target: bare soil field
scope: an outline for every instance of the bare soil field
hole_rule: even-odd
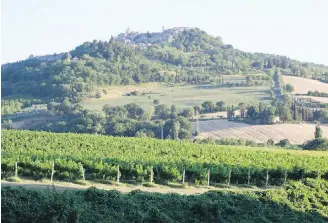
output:
[[[208,138],[208,137],[220,139],[225,138],[244,139],[253,140],[257,142],[265,142],[269,139],[273,139],[276,143],[277,142],[283,139],[289,139],[290,142],[294,144],[302,144],[305,142],[314,138],[315,126],[314,124],[286,124],[264,125],[249,125],[244,123],[232,122],[224,119],[222,120],[217,120],[199,121],[199,127],[200,133],[199,138]],[[325,137],[328,137],[328,125],[321,125],[323,132]],[[193,127],[196,131],[196,124],[197,123],[193,122]]]
[[[197,119],[195,118],[204,119],[214,119],[223,118],[227,118],[227,112],[225,111],[219,111],[221,112],[206,113],[198,115],[196,115],[192,118]],[[240,110],[235,110],[235,116],[240,116]]]
[[[328,84],[318,81],[315,80],[298,77],[290,76],[283,76],[283,79],[284,83],[290,84],[294,86],[295,90],[294,93],[299,94],[307,94],[309,90],[310,91],[316,91],[328,93]]]

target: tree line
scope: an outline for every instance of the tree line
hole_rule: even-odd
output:
[[[309,96],[322,97],[328,97],[328,93],[315,91],[310,91],[306,94]]]
[[[127,104],[123,106],[116,106],[104,105],[102,111],[91,111],[83,108],[78,104],[74,104],[69,101],[69,99],[65,99],[62,103],[55,103],[53,102],[48,104],[48,111],[54,115],[61,116],[60,120],[55,121],[44,125],[37,126],[36,129],[53,132],[74,132],[79,133],[102,134],[117,136],[142,137],[164,138],[177,139],[187,139],[191,138],[192,132],[192,128],[189,119],[194,113],[192,110],[187,108],[182,110],[178,109],[176,105],[168,106],[160,104],[158,100],[154,100],[154,104],[146,109],[143,108],[135,103]]]

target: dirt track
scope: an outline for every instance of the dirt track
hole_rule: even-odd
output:
[[[148,187],[132,185],[121,185],[123,186],[115,185],[110,185],[94,183],[90,183],[90,185],[82,185],[65,182],[56,182],[53,186],[50,184],[29,180],[25,180],[22,182],[11,182],[3,180],[1,182],[1,186],[23,187],[23,188],[40,190],[48,189],[52,190],[54,189],[58,191],[75,190],[83,190],[93,186],[99,189],[110,190],[115,190],[119,191],[123,193],[128,193],[135,190],[140,190],[145,192],[166,193],[175,193],[184,195],[201,194],[211,190],[239,191],[244,190],[254,191],[255,190],[264,190],[257,188],[240,188],[236,187],[226,188],[204,187],[199,188],[195,187],[189,188],[173,188],[165,186],[156,185],[156,187]]]

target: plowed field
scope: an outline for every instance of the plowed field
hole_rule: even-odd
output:
[[[287,124],[265,125],[249,125],[244,123],[232,122],[224,119],[222,120],[215,120],[201,121],[199,122],[200,138],[208,138],[208,137],[220,139],[225,138],[244,139],[253,140],[257,142],[265,142],[269,139],[273,139],[276,143],[277,142],[283,139],[289,139],[290,142],[294,144],[302,144],[305,142],[314,138],[315,126],[314,124]],[[328,137],[328,125],[321,125],[325,137]],[[193,123],[193,128],[196,129],[196,122]]]

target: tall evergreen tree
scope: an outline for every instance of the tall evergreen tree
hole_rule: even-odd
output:
[[[315,129],[315,138],[318,139],[322,138],[323,137],[323,133],[322,130],[318,124]]]

